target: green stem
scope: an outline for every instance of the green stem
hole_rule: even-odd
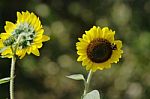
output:
[[[13,55],[11,64],[10,77],[10,99],[14,99],[14,79],[15,65],[16,59],[15,55]]]
[[[89,87],[91,79],[93,74],[93,73],[91,69],[88,75],[87,79],[85,83],[85,87],[83,95],[83,97],[86,95],[89,90]]]
[[[20,41],[24,35],[25,34],[21,34],[21,36],[20,34],[17,40],[16,45],[13,49],[13,47],[11,47],[13,53],[11,65],[10,76],[10,99],[14,99],[14,78],[15,68],[16,56],[16,52],[19,45]]]

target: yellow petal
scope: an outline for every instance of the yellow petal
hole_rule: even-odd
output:
[[[0,36],[2,40],[6,40],[10,35],[9,33],[1,33]]]
[[[92,67],[92,63],[88,60],[89,61],[85,61],[87,62],[86,65],[86,70],[90,70]]]
[[[4,47],[2,40],[1,38],[0,41],[0,48]]]
[[[82,38],[83,36],[83,40],[88,41],[86,42],[90,42],[90,40],[87,35],[83,34]]]
[[[102,27],[102,32],[105,33],[106,33],[110,30],[109,29],[108,27],[104,27],[103,29]]]
[[[108,27],[104,27],[103,29],[102,27],[102,31],[104,35],[109,32],[109,28]]]
[[[78,39],[80,42],[89,43],[89,42],[81,38],[78,38]]]
[[[99,38],[101,34],[100,35],[101,31],[100,33],[101,29],[102,28],[98,27],[97,28],[95,32],[95,38]]]
[[[110,62],[112,63],[116,63],[120,60],[118,59],[121,58],[121,56],[122,50],[114,50],[110,59]]]
[[[77,59],[77,61],[82,61],[83,59],[82,55],[81,57],[80,55]]]
[[[40,56],[39,50],[37,49],[33,50],[32,49],[32,53],[37,56]]]
[[[44,33],[44,29],[41,29],[36,32],[38,36],[39,35],[42,35]]]
[[[50,37],[49,36],[43,35],[42,38],[42,42],[44,42],[50,40]]]
[[[13,56],[11,48],[9,47],[1,53],[1,56],[3,56],[8,58],[12,58],[12,54]]]
[[[35,37],[34,40],[35,43],[39,43],[42,42],[42,35],[39,35]]]
[[[86,34],[88,39],[91,41],[93,40],[93,33],[91,32],[85,31]]]
[[[106,64],[104,67],[107,69],[111,68],[111,64]]]
[[[82,66],[86,66],[88,64],[84,64],[86,63],[83,59],[82,64]]]
[[[37,20],[37,16],[33,13],[31,13],[31,19],[32,17],[31,25],[34,26]]]
[[[92,72],[95,72],[98,68],[98,66],[97,68],[94,64],[91,68]]]
[[[11,54],[12,56],[12,51],[10,47],[8,47],[8,48],[4,50],[1,54],[3,56],[8,55],[6,54]]]
[[[86,42],[79,42],[75,44],[78,46],[85,47],[86,47],[90,44]]]
[[[100,63],[93,63],[92,70],[95,71],[98,69],[101,70],[103,70],[104,66],[103,63],[98,64]]]
[[[21,56],[22,52],[22,50],[17,50],[16,54],[19,56]]]
[[[21,59],[26,55],[27,49],[23,49],[21,54],[20,59]]]
[[[15,26],[15,24],[11,22],[7,21],[6,22],[5,28],[4,26],[6,32],[9,33],[10,33],[14,30]]]
[[[39,19],[39,17],[38,17],[35,22],[34,26],[35,30],[36,31],[40,30],[42,28],[41,23]]]
[[[93,34],[93,39],[98,38],[100,34],[99,35],[98,29],[99,31],[99,26],[97,29],[96,26],[92,26],[94,27],[90,29],[91,34]]]
[[[30,25],[32,21],[34,16],[34,13],[30,13],[28,21],[28,22]]]
[[[28,22],[28,21],[30,17],[30,14],[27,10],[24,14],[24,21],[27,22]]]
[[[122,47],[122,41],[118,40],[116,40],[113,42],[117,45],[117,49],[121,49]]]
[[[22,20],[22,14],[19,12],[17,12],[17,23],[20,23]]]
[[[20,21],[25,22],[25,18],[26,20],[25,16],[25,12],[22,11],[22,20]]]
[[[79,50],[85,50],[86,53],[87,47],[88,46],[77,46],[76,49]]]
[[[79,55],[86,55],[86,51],[84,50],[78,50],[77,53]]]
[[[35,50],[36,49],[36,45],[34,43],[31,47],[32,50]]]
[[[36,44],[37,48],[41,48],[43,44],[41,43],[36,43],[35,46]]]
[[[32,47],[28,47],[27,50],[27,54],[30,54],[32,49]]]
[[[114,40],[114,38],[115,32],[111,32],[104,35],[106,36],[104,38],[111,42],[115,41]]]

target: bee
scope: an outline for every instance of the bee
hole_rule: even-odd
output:
[[[112,50],[116,50],[117,48],[116,44],[112,44],[111,46]]]

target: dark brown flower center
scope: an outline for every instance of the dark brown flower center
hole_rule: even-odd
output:
[[[106,61],[111,57],[112,53],[112,51],[116,49],[116,45],[111,44],[108,40],[104,39],[96,39],[92,41],[91,41],[87,48],[87,55],[89,59],[93,62],[97,63],[101,63]]]

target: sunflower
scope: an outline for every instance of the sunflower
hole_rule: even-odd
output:
[[[34,55],[39,56],[40,54],[38,49],[42,47],[42,42],[48,41],[49,39],[49,37],[45,35],[43,35],[44,31],[43,26],[42,28],[41,22],[37,16],[32,12],[31,13],[27,11],[25,12],[17,12],[17,22],[15,24],[11,22],[7,21],[6,22],[5,29],[6,33],[1,33],[0,36],[0,49],[5,48],[3,52],[0,54],[3,56],[7,56],[5,57],[11,58],[14,50],[15,52],[15,54],[20,57],[20,59],[22,58],[27,54],[33,53]]]
[[[85,66],[86,66],[86,70],[92,70],[94,72],[99,69],[100,70],[101,70],[112,67],[111,66],[111,63],[117,63],[121,57],[121,55],[123,52],[123,50],[121,50],[122,46],[122,42],[119,40],[115,40],[114,38],[115,32],[110,29],[107,27],[102,28],[94,26],[89,31],[85,31],[86,34],[83,34],[82,38],[79,38],[79,42],[76,43],[77,53],[79,56],[77,60],[78,61],[82,61],[82,65]]]

